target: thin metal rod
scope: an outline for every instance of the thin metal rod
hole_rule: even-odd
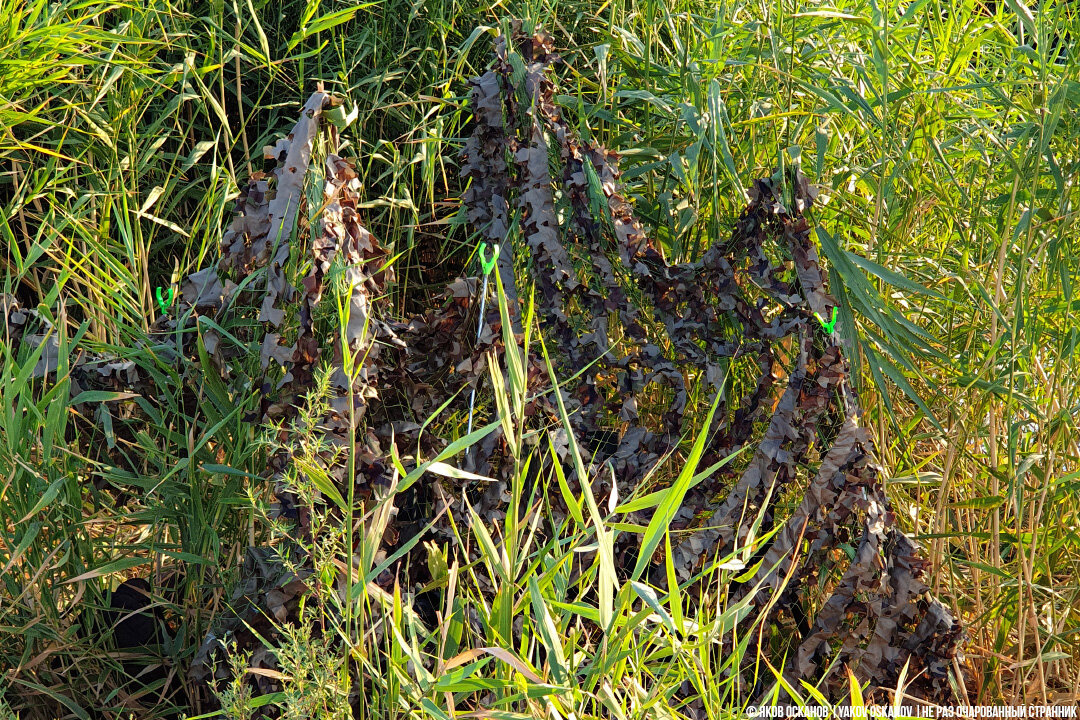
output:
[[[488,274],[485,274],[481,294],[481,300],[476,341],[478,342],[482,334],[485,310],[486,306],[486,296],[488,285]],[[469,411],[467,431],[467,435],[471,433],[473,424],[474,408],[476,392],[476,386],[474,383],[470,396]],[[465,457],[468,458],[471,447],[467,447],[465,451]]]

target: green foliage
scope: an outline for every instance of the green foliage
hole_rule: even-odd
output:
[[[1080,18],[1073,3],[836,0],[830,5],[802,2],[423,2],[60,2],[0,0],[0,236],[5,266],[1,290],[51,320],[60,348],[55,375],[36,379],[34,351],[0,342],[0,694],[22,716],[162,716],[171,708],[117,659],[102,625],[109,590],[137,570],[176,578],[153,598],[172,618],[158,657],[181,673],[203,640],[247,544],[265,539],[267,440],[245,417],[260,401],[251,381],[262,329],[234,320],[218,333],[244,351],[226,382],[209,365],[165,358],[146,335],[158,313],[153,292],[212,262],[238,188],[317,80],[349,100],[339,119],[365,182],[365,222],[399,257],[395,306],[421,306],[465,265],[473,246],[457,213],[460,188],[454,156],[465,130],[463,99],[500,17],[514,13],[542,21],[564,51],[562,110],[584,134],[623,153],[626,189],[670,260],[698,258],[739,213],[751,179],[797,162],[823,191],[814,219],[840,309],[838,326],[876,403],[868,410],[899,509],[915,534],[931,542],[940,594],[951,599],[978,638],[967,678],[982,701],[1046,701],[1075,687],[1080,574],[1077,569],[1078,391],[1077,209],[1080,72],[1072,41],[1080,35]],[[429,628],[415,618],[416,588],[377,594],[369,582],[388,565],[374,553],[379,525],[360,529],[369,540],[355,570],[328,508],[318,556],[331,579],[336,558],[347,566],[345,602],[331,583],[320,589],[341,643],[318,655],[304,636],[290,638],[289,677],[350,693],[353,667],[362,667],[367,717],[450,717],[479,694],[502,716],[678,717],[677,689],[688,683],[712,719],[747,701],[724,672],[755,652],[737,606],[726,606],[722,561],[705,576],[706,597],[659,596],[647,584],[618,584],[609,554],[618,519],[587,493],[570,499],[572,517],[541,544],[534,528],[546,515],[545,497],[521,497],[501,528],[454,509],[458,547],[430,548],[441,625]],[[68,374],[75,356],[100,351],[132,361],[153,395],[83,394]],[[510,342],[505,377],[492,377],[500,419],[521,417],[524,382]],[[399,477],[398,493],[490,432],[494,423],[452,443],[444,454]],[[549,445],[516,438],[521,474]],[[643,532],[649,548],[670,547],[670,535],[651,525]],[[700,479],[689,462],[671,472],[680,490]],[[237,684],[228,696],[235,718],[252,704]],[[329,494],[315,471],[304,480],[345,506],[357,499]],[[454,557],[478,546],[483,560],[461,565]],[[651,497],[652,506],[675,501],[675,489]],[[582,555],[597,558],[583,573],[571,572]],[[549,486],[573,495],[561,474]],[[571,434],[575,472],[585,471]],[[197,391],[198,406],[185,403],[185,388]]]

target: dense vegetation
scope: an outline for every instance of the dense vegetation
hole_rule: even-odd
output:
[[[613,549],[657,538],[658,573],[672,583],[679,532],[657,536],[622,510],[656,507],[668,488],[691,482],[712,424],[710,379],[685,373],[685,433],[629,499],[586,491],[558,476],[545,494],[535,480],[541,456],[576,443],[567,409],[540,433],[504,427],[515,461],[507,478],[512,508],[488,524],[460,499],[414,512],[409,487],[436,474],[457,487],[474,481],[483,432],[524,408],[551,374],[576,374],[547,326],[530,313],[533,275],[523,254],[516,269],[521,318],[495,278],[489,318],[503,319],[495,372],[479,371],[476,432],[467,435],[467,403],[426,407],[392,451],[371,433],[399,501],[353,495],[321,469],[328,450],[315,426],[333,409],[333,376],[312,359],[295,413],[275,413],[273,392],[285,385],[276,333],[291,342],[316,327],[350,340],[349,306],[356,296],[345,267],[310,259],[311,228],[327,221],[319,187],[333,171],[310,178],[292,252],[278,268],[283,288],[327,275],[324,303],[286,312],[279,330],[242,294],[236,312],[204,312],[188,337],[178,313],[190,275],[232,257],[221,241],[238,205],[258,206],[247,178],[266,172],[318,83],[339,99],[314,147],[315,167],[340,154],[356,168],[348,202],[377,241],[364,259],[385,268],[370,299],[386,323],[438,311],[466,344],[475,335],[474,286],[454,279],[478,274],[477,229],[468,217],[461,151],[475,128],[468,81],[489,69],[493,38],[512,34],[507,16],[543,26],[559,53],[552,102],[570,130],[621,155],[620,189],[667,263],[693,262],[730,237],[760,178],[787,178],[796,165],[819,191],[809,215],[839,317],[838,328],[899,525],[921,544],[931,565],[924,579],[969,633],[963,655],[947,670],[952,697],[983,703],[1072,703],[1080,696],[1079,464],[1077,175],[1080,171],[1080,64],[1071,45],[1080,21],[1072,3],[972,2],[575,3],[341,2],[115,3],[0,0],[0,234],[5,250],[0,401],[0,712],[27,717],[163,717],[202,712],[207,716],[362,717],[604,717],[727,717],[755,699],[822,704],[838,698],[780,675],[789,627],[780,618],[742,626],[746,599],[729,592],[747,566],[727,561],[673,593],[615,561]],[[673,402],[670,387],[638,396],[636,414],[659,422]],[[744,396],[754,376],[732,361],[728,391]],[[239,601],[257,593],[265,614],[236,623]],[[364,421],[346,411],[340,429],[356,435]],[[341,460],[350,471],[371,459],[354,449]],[[586,456],[606,439],[580,438]],[[753,686],[736,669],[756,667]],[[862,691],[892,701],[872,683]],[[447,536],[424,535],[437,521]]]

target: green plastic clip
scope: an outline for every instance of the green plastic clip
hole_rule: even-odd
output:
[[[835,305],[832,310],[832,319],[827,324],[819,314],[815,312],[815,316],[819,321],[826,332],[830,334],[834,332],[838,317],[838,309]]]
[[[492,254],[490,258],[485,257],[488,246],[486,242],[480,244],[479,251],[479,256],[482,269],[485,276],[489,275],[494,268],[501,248],[497,245],[492,246],[493,250]]]
[[[163,296],[163,288],[158,286],[155,293],[157,302],[162,314],[166,314],[174,299],[174,289],[170,286],[167,293],[167,301]]]

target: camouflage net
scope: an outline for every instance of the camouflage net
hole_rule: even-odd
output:
[[[791,677],[816,680],[827,660],[852,666],[861,678],[892,686],[909,656],[923,673],[920,690],[928,699],[948,697],[947,669],[961,641],[961,628],[921,579],[928,566],[911,540],[898,528],[874,460],[871,434],[859,425],[860,410],[837,332],[827,333],[814,316],[828,318],[839,303],[825,291],[819,260],[804,215],[817,194],[799,172],[757,181],[728,241],[714,243],[699,262],[668,265],[618,190],[618,155],[577,138],[556,107],[549,69],[560,61],[546,32],[527,37],[516,23],[512,58],[504,36],[497,39],[495,68],[473,81],[471,101],[478,115],[502,96],[506,109],[503,135],[491,116],[478,120],[466,151],[465,171],[473,178],[484,177],[486,164],[504,142],[520,169],[514,180],[523,211],[522,229],[541,300],[545,329],[557,338],[568,368],[581,369],[600,357],[570,393],[577,402],[572,418],[578,437],[612,436],[601,427],[604,418],[618,418],[617,442],[595,447],[594,466],[612,465],[621,497],[627,497],[662,457],[672,453],[689,422],[687,377],[697,376],[720,389],[725,368],[734,358],[750,358],[760,370],[753,392],[732,405],[722,396],[702,464],[709,465],[747,445],[757,422],[768,420],[750,463],[736,478],[719,472],[688,495],[671,529],[690,531],[672,552],[680,581],[688,580],[707,558],[723,556],[742,543],[760,513],[762,533],[781,524],[747,590],[759,584],[783,592],[777,602],[770,592],[755,593],[754,603],[794,614],[803,631]],[[561,188],[571,207],[571,221],[560,242],[553,203],[545,132],[556,141],[562,168]],[[670,388],[672,399],[659,427],[648,427],[638,414],[636,397],[658,385]],[[778,499],[806,466],[820,460],[794,512],[782,519],[773,516]],[[850,562],[811,622],[805,617],[812,590],[850,553]],[[514,65],[525,66],[523,87],[514,84]],[[619,324],[620,342],[611,344],[611,323]],[[495,212],[482,207],[469,216],[484,219]],[[489,192],[472,197],[500,199]]]
[[[814,316],[829,317],[837,301],[827,293],[805,214],[816,192],[798,171],[756,181],[729,238],[715,242],[697,261],[669,265],[619,190],[619,155],[580,138],[555,106],[552,69],[560,60],[547,33],[524,34],[516,22],[511,37],[497,37],[493,69],[470,82],[474,127],[462,154],[467,218],[484,239],[502,246],[499,271],[510,302],[514,330],[520,327],[513,259],[524,257],[536,286],[540,321],[564,377],[578,376],[562,390],[577,442],[591,450],[592,493],[628,498],[695,425],[689,416],[691,381],[721,393],[734,362],[758,370],[741,399],[721,394],[701,463],[706,467],[749,445],[753,455],[739,471],[729,464],[689,491],[672,524],[674,564],[680,582],[691,580],[709,560],[741,546],[760,517],[758,534],[777,529],[754,577],[731,589],[736,598],[763,584],[751,600],[757,611],[792,618],[801,635],[785,673],[792,679],[822,680],[837,697],[844,693],[844,663],[862,679],[893,687],[908,660],[913,693],[934,701],[949,698],[948,671],[962,641],[962,629],[922,580],[929,565],[895,521],[854,390],[838,333],[825,331]],[[305,233],[301,210],[323,112],[338,101],[320,90],[310,97],[293,132],[263,153],[278,164],[270,174],[255,173],[237,201],[237,215],[223,239],[221,263],[186,278],[175,314],[158,320],[158,339],[178,354],[193,355],[193,333],[177,333],[178,318],[219,317],[240,305],[258,308],[258,322],[267,323],[260,364],[285,368],[280,381],[264,385],[263,421],[295,418],[320,363],[334,367],[328,412],[313,429],[328,443],[322,468],[343,493],[350,480],[337,448],[357,447],[355,494],[365,508],[386,496],[393,483],[390,446],[418,448],[418,456],[402,458],[413,468],[446,447],[446,441],[421,430],[429,416],[465,411],[469,386],[483,388],[490,362],[503,351],[499,310],[489,305],[482,335],[475,343],[477,278],[461,278],[445,289],[443,306],[397,320],[382,299],[393,277],[388,251],[359,223],[359,182],[354,165],[336,154],[337,132],[329,123],[321,210]],[[481,486],[426,474],[404,503],[436,513],[449,497],[467,497],[485,522],[502,517],[515,464],[502,430],[494,430],[477,445],[463,469],[495,479]],[[269,568],[264,553],[251,550],[247,581],[234,592],[234,605],[248,608],[224,624],[253,648],[270,618],[295,617],[304,579]],[[349,289],[350,320],[343,333],[320,334],[315,319],[328,273],[339,262]],[[542,360],[525,358],[531,399],[522,415],[538,427],[559,425]],[[73,376],[86,387],[120,389],[136,383],[129,366],[92,358],[79,364]],[[279,513],[306,527],[307,515],[284,480],[293,458],[283,451],[270,460]],[[306,234],[312,268],[297,289],[286,280],[285,263]],[[239,349],[203,327],[204,348],[224,374]],[[218,630],[201,649],[191,672],[195,682],[208,681]],[[617,566],[633,565],[640,539],[624,532],[616,538]],[[384,557],[416,535],[401,523],[383,538]],[[5,300],[4,315],[16,338],[27,313]],[[296,341],[286,348],[277,329],[295,317]],[[779,511],[779,498],[798,486],[794,510]],[[640,410],[662,393],[669,400],[660,413]],[[264,693],[278,688],[270,674],[254,678]],[[624,522],[648,524],[648,511],[626,514]],[[554,513],[567,512],[555,492],[548,497]],[[448,524],[436,523],[435,536],[450,537]],[[387,571],[376,583],[391,587],[395,575]],[[557,155],[560,175],[552,178],[550,159]],[[270,653],[251,661],[272,668]],[[555,198],[568,208],[561,224]]]

